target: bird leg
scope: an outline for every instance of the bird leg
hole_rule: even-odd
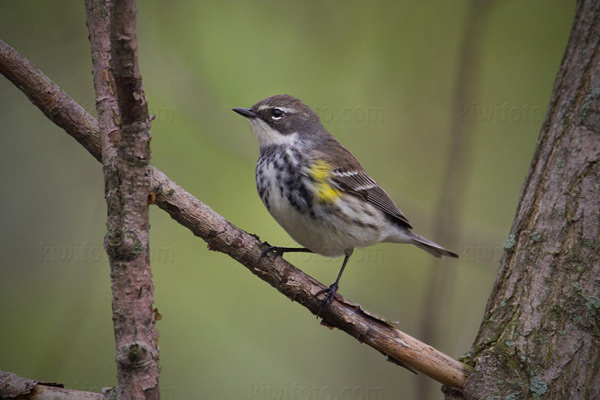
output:
[[[270,246],[269,244],[269,247],[262,251],[259,257],[259,261],[261,259],[267,254],[271,252],[276,256],[281,256],[285,253],[292,252],[301,252],[312,253],[312,251],[306,248],[294,248],[286,247]]]
[[[335,297],[337,291],[339,287],[339,282],[342,275],[345,267],[352,253],[352,251],[345,256],[342,266],[334,283],[328,287],[321,290],[315,294],[315,298],[322,294],[327,293],[321,304],[321,305],[317,314],[317,318],[321,316],[322,312],[328,310],[330,305]]]

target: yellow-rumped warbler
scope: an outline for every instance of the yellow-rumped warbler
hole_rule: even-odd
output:
[[[327,293],[319,313],[329,307],[339,286],[339,281],[346,265],[355,248],[371,246],[382,242],[405,243],[411,244],[437,257],[445,256],[458,257],[458,255],[411,231],[412,227],[385,191],[369,176],[356,158],[323,127],[317,114],[298,99],[288,95],[276,95],[262,100],[249,108],[233,108],[235,112],[247,118],[260,146],[260,154],[256,167],[256,182],[259,195],[273,217],[302,248],[271,247],[265,251],[273,251],[279,255],[288,252],[311,252],[330,257],[345,256],[341,269],[334,283],[316,295]]]

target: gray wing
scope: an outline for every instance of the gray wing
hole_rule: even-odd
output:
[[[371,204],[391,217],[402,226],[412,230],[412,227],[406,218],[394,203],[387,193],[370,177],[365,172],[351,171],[342,168],[332,170],[332,181],[343,191],[353,195],[361,197]]]

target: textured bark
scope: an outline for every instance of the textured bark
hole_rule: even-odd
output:
[[[486,309],[484,318],[469,357],[476,366],[475,371],[468,380],[462,397],[454,391],[448,398],[482,399],[600,399],[600,241],[599,237],[600,215],[600,55],[600,3],[593,0],[578,1],[575,19],[564,58],[556,79],[547,115],[540,134],[536,149],[493,290]]]
[[[0,399],[7,400],[11,399],[26,400],[55,400],[59,399],[68,400],[102,400],[106,398],[103,394],[76,390],[64,388],[60,385],[41,382],[21,377],[13,373],[9,372],[0,371]]]
[[[150,121],[137,60],[136,17],[136,5],[134,0],[86,0],[87,23],[90,36],[96,103],[98,113],[108,219],[104,246],[109,258],[111,273],[113,321],[116,345],[117,373],[117,386],[116,395],[118,399],[158,399],[158,337],[153,309],[153,286],[149,253],[149,196],[152,182],[150,160]]]
[[[240,229],[180,187],[156,168],[152,167],[152,185],[156,204],[170,214],[172,218],[206,241],[210,249],[221,251],[239,262],[259,278],[268,283],[290,299],[303,305],[316,315],[322,303],[314,295],[325,286],[280,257],[259,257],[264,247],[258,238]],[[461,388],[469,375],[468,367],[427,345],[409,336],[382,319],[364,310],[339,295],[332,304],[328,313],[324,317],[324,325],[338,328],[384,354],[388,359],[408,368],[421,372],[444,384]],[[100,160],[100,148],[97,122],[82,109],[76,102],[57,87],[49,78],[45,76],[22,55],[0,40],[0,71],[27,95],[29,99],[53,121],[83,145],[96,159]]]
[[[70,96],[47,77],[33,64],[17,51],[0,39],[0,72],[26,95],[31,102],[41,110],[48,119],[66,131],[90,153],[96,160],[101,161],[101,148],[98,130],[98,122],[83,107],[73,100]]]

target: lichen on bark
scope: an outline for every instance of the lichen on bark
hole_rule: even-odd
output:
[[[499,400],[526,399],[600,399],[600,280],[600,134],[600,3],[590,0],[582,0],[577,3],[576,14],[566,51],[556,79],[546,118],[542,127],[530,169],[524,185],[517,213],[507,241],[495,284],[487,305],[483,321],[471,350],[463,360],[476,368],[461,393],[447,391],[447,398]]]

